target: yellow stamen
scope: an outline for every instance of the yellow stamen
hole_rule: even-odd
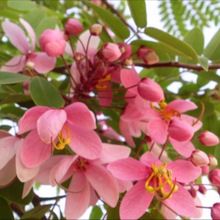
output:
[[[63,132],[65,132],[65,138],[64,136],[62,132],[62,131],[58,134],[57,141],[58,142],[53,142],[53,144],[54,148],[58,150],[62,150],[67,146],[69,145],[71,140],[70,141],[69,129],[66,127],[65,126]]]
[[[170,198],[174,192],[175,193],[178,189],[178,187],[175,182],[175,180],[173,183],[171,172],[166,168],[166,164],[162,164],[164,165],[152,165],[152,172],[145,182],[145,188],[148,192],[152,193],[156,193],[157,196],[162,200],[164,200]]]
[[[98,82],[95,87],[97,88],[95,89],[102,91],[107,89],[108,88],[108,84],[110,80],[111,82],[111,76],[112,75],[108,74],[103,78],[98,80]]]

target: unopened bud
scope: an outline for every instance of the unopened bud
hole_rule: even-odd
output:
[[[107,43],[102,50],[102,54],[105,59],[110,62],[113,62],[117,60],[121,56],[121,52],[119,46],[117,44],[113,43]]]
[[[195,164],[193,165],[200,166],[204,166],[209,164],[209,158],[206,153],[200,150],[196,150],[192,153],[191,157],[191,161]]]
[[[218,160],[216,159],[217,158],[212,155],[209,155],[209,164],[211,168],[213,168],[217,166],[218,164]]]
[[[207,190],[205,186],[201,184],[201,186],[200,184],[198,190],[201,194],[205,194],[207,191]]]
[[[220,169],[213,169],[213,170],[209,172],[209,176],[208,176],[211,183],[216,186],[219,187],[220,187]]]
[[[102,32],[102,25],[98,24],[93,24],[90,28],[90,34],[95,36],[99,36]]]
[[[219,139],[214,133],[207,131],[205,131],[201,133],[199,137],[200,142],[204,145],[207,146],[214,146],[219,144]]]
[[[71,19],[68,19],[65,25],[65,33],[68,35],[78,36],[83,30],[83,26],[79,20],[73,18],[69,18]]]
[[[120,60],[124,61],[125,60],[129,59],[130,58],[132,53],[132,49],[130,45],[126,43],[120,43],[118,44],[122,54],[121,55]]]
[[[219,220],[220,218],[220,203],[215,203],[211,209],[211,216],[213,220]]]
[[[145,47],[145,46],[141,47],[140,47],[137,52],[137,56],[144,61],[144,63],[152,65],[150,64],[154,64],[159,62],[159,58],[155,51],[153,49]]]
[[[192,187],[188,190],[192,197],[194,198],[198,195],[197,194],[196,190]]]

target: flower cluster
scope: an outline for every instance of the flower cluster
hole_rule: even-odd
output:
[[[104,203],[113,208],[120,204],[120,219],[138,219],[152,208],[158,209],[165,218],[175,218],[181,216],[188,218],[196,218],[201,216],[200,202],[197,195],[199,191],[204,194],[206,190],[205,186],[201,184],[199,189],[197,181],[204,175],[208,175],[210,181],[216,188],[220,187],[220,169],[216,168],[217,162],[215,157],[197,149],[192,142],[199,131],[198,141],[203,145],[209,147],[219,144],[219,138],[209,131],[200,131],[202,124],[201,120],[188,114],[188,112],[196,109],[197,105],[189,100],[176,99],[167,101],[163,90],[159,84],[149,77],[141,78],[132,62],[133,56],[141,62],[149,64],[157,63],[159,58],[153,49],[142,46],[134,53],[131,45],[124,43],[102,43],[100,36],[102,32],[102,26],[98,24],[93,25],[86,32],[80,21],[76,19],[67,20],[64,30],[56,29],[47,29],[41,35],[39,41],[41,51],[36,50],[37,41],[34,31],[27,21],[20,19],[23,28],[7,20],[2,23],[2,27],[10,42],[20,51],[21,55],[15,56],[0,68],[4,71],[33,76],[39,74],[43,77],[47,77],[47,73],[56,69],[56,60],[65,62],[63,72],[69,80],[69,91],[65,98],[66,102],[64,108],[55,108],[44,106],[33,106],[27,110],[18,122],[18,132],[13,136],[8,133],[1,131],[0,136],[0,187],[8,184],[17,176],[20,181],[24,183],[23,197],[27,196],[34,183],[47,184],[64,188],[66,193],[65,215],[67,219],[75,219],[80,217],[90,205],[95,205],[100,198]],[[117,97],[123,105],[119,112],[118,130],[109,125],[109,119],[105,115],[103,109],[113,108]],[[213,219],[219,219],[219,204],[215,204],[212,209]],[[118,97],[114,88],[121,91],[122,97]],[[176,156],[168,155],[171,150]],[[75,46],[72,39],[78,40]],[[95,104],[91,105],[91,99]]]

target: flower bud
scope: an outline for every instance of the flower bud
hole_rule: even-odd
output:
[[[197,191],[192,187],[188,190],[192,197],[195,198],[197,195]]]
[[[98,24],[93,24],[90,28],[90,34],[95,36],[99,36],[102,32],[102,25]]]
[[[124,61],[125,60],[129,59],[130,58],[132,53],[132,49],[130,45],[126,43],[120,43],[118,44],[122,54],[121,55],[120,60]]]
[[[78,36],[83,30],[83,26],[79,20],[73,18],[69,18],[71,19],[68,19],[65,25],[65,32],[67,35]]]
[[[219,220],[220,218],[220,203],[215,203],[211,209],[211,216],[213,220]]]
[[[220,187],[220,169],[213,169],[213,170],[209,172],[209,176],[208,176],[211,183],[216,186],[219,187]]]
[[[59,30],[47,29],[41,34],[40,39],[40,45],[42,50],[48,54],[48,56],[55,57],[59,56],[63,54],[65,50],[66,42],[65,37],[63,32]]]
[[[204,166],[209,164],[209,158],[206,153],[200,150],[196,150],[192,153],[191,157],[191,161],[195,164],[193,165],[200,166]]]
[[[201,194],[205,194],[207,191],[207,189],[204,185],[200,184],[198,190]]]
[[[159,63],[157,62],[159,62],[159,58],[155,51],[151,49],[144,46],[142,47],[140,47],[137,52],[137,56],[144,61],[144,63],[152,65],[151,64]]]
[[[121,52],[118,45],[114,43],[107,43],[102,50],[102,54],[105,59],[110,62],[113,62],[117,60],[121,56]]]
[[[219,139],[214,133],[207,131],[205,131],[201,133],[199,137],[200,142],[204,145],[207,146],[214,146],[219,144]]]
[[[162,89],[159,84],[158,84],[154,81],[148,78],[144,78],[139,84],[137,88],[139,94],[142,98],[152,102],[159,102],[163,100],[164,98],[164,94]]]
[[[209,164],[211,168],[213,168],[217,166],[218,164],[218,160],[216,159],[217,158],[212,155],[209,155]]]

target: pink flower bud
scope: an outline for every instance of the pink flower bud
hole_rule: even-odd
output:
[[[110,62],[113,62],[117,60],[121,56],[121,52],[118,45],[113,43],[107,43],[102,50],[102,54],[105,59]]]
[[[201,133],[199,137],[200,142],[204,145],[207,146],[214,146],[219,144],[219,139],[214,133],[207,131],[205,131]]]
[[[120,60],[124,60],[123,61],[129,58],[130,58],[130,57],[132,53],[132,49],[130,45],[125,43],[120,43],[118,44],[122,54],[121,55]]]
[[[151,49],[144,46],[142,47],[140,47],[137,52],[137,56],[144,61],[144,63],[152,65],[151,64],[159,63],[157,62],[159,62],[159,58],[155,51]]]
[[[209,158],[206,153],[200,150],[196,150],[192,153],[191,157],[191,161],[197,166],[204,166],[209,164]]]
[[[215,167],[218,165],[218,160],[216,159],[217,158],[212,155],[209,155],[209,163],[210,167],[214,168]]]
[[[215,203],[211,209],[211,216],[213,220],[219,220],[220,218],[220,203]]]
[[[148,78],[146,78],[140,82],[137,88],[140,96],[145,99],[152,102],[159,102],[163,100],[164,98],[164,94],[162,89],[159,84],[158,84],[154,81]]]
[[[206,194],[207,190],[207,189],[204,185],[200,184],[198,190],[201,194]]]
[[[197,195],[197,191],[192,187],[188,190],[192,197],[195,198]]]
[[[79,20],[73,18],[69,18],[71,19],[68,19],[65,25],[65,33],[68,35],[78,36],[83,30],[83,26]]]
[[[220,187],[220,169],[213,169],[213,170],[209,172],[209,176],[208,176],[211,183],[216,186]]]
[[[42,50],[48,54],[48,56],[55,57],[59,56],[63,54],[65,50],[66,42],[65,37],[63,32],[59,30],[47,29],[41,34],[40,39],[40,45]]]
[[[171,122],[169,127],[168,130],[170,137],[178,141],[187,141],[191,139],[194,133],[194,130],[192,126],[186,122],[178,119],[174,118]]]
[[[90,34],[95,36],[99,36],[102,32],[102,25],[98,24],[93,24],[90,28]]]

